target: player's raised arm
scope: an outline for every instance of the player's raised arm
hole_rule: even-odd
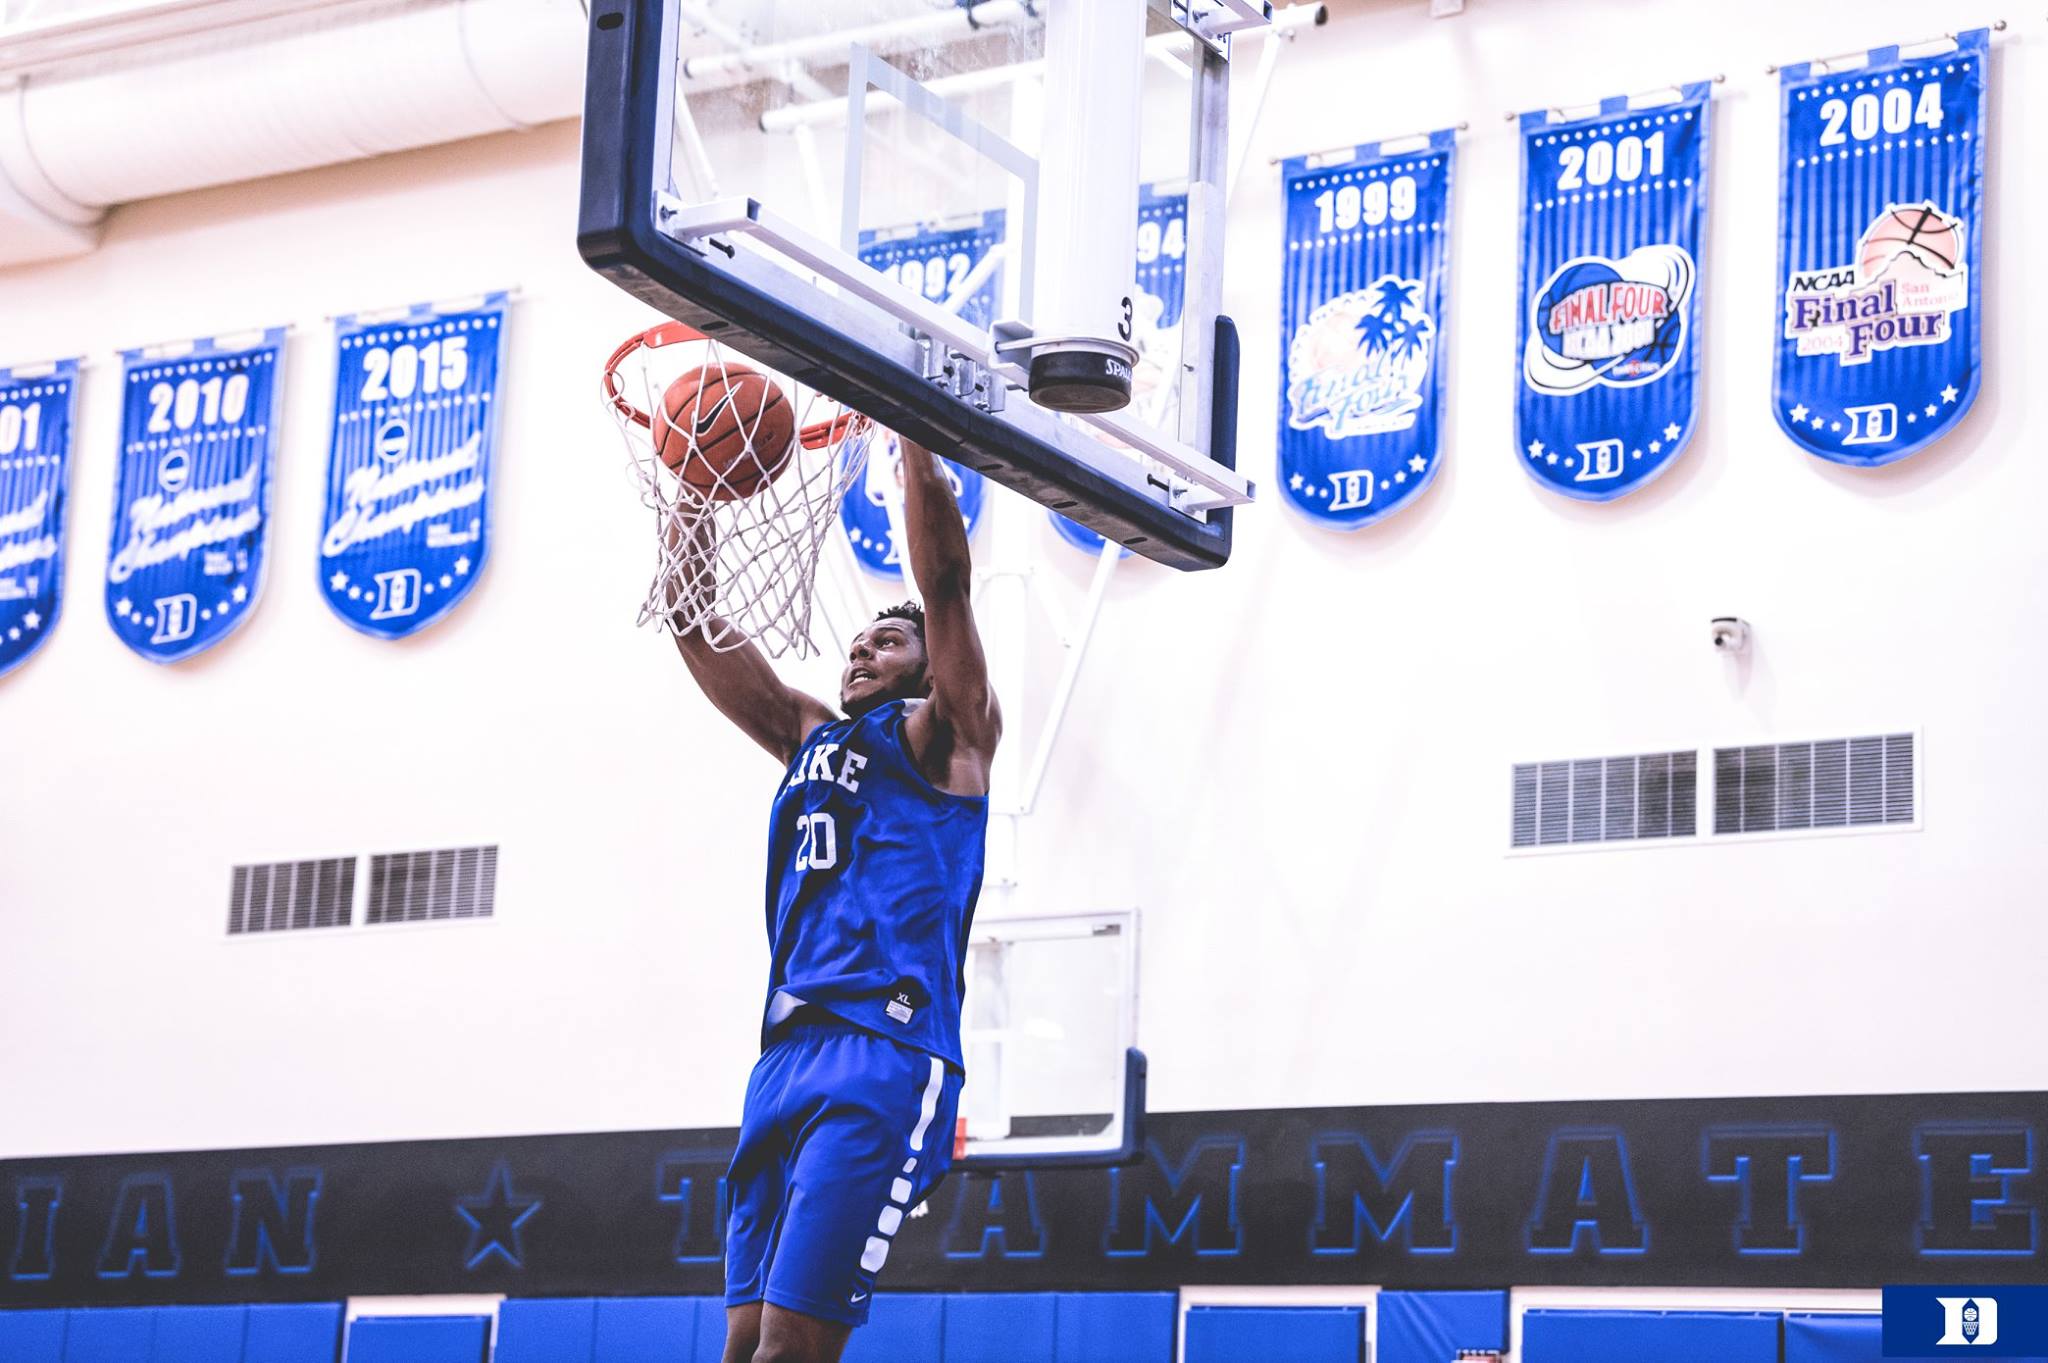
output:
[[[701,627],[684,630],[678,617],[675,643],[695,681],[716,709],[780,762],[788,763],[811,731],[834,717],[822,702],[781,682],[764,654],[751,640],[722,650],[711,645],[710,636],[726,640],[737,628],[717,615],[707,615]],[[685,603],[707,608],[716,586],[707,523],[688,519],[688,511],[678,508],[665,532],[672,550],[687,541],[688,549],[681,555],[685,568],[669,585],[669,606],[680,618],[696,617],[698,611],[682,612]]]
[[[988,680],[986,660],[971,606],[971,560],[962,515],[936,455],[903,437],[904,510],[910,565],[923,600],[932,701],[913,716],[912,737],[923,765],[951,776],[940,784],[959,793],[986,793],[988,767],[1003,728],[1000,710]]]

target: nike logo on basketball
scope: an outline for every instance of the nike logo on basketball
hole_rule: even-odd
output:
[[[701,437],[708,433],[721,411],[731,402],[733,394],[731,389],[727,388],[708,411],[701,412],[695,423],[696,434]]]

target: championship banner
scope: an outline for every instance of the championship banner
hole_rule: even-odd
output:
[[[1981,28],[1943,41],[1941,52],[1902,60],[1898,46],[1873,49],[1866,62],[1836,73],[1820,62],[1786,66],[1782,72],[1783,122],[1780,276],[1782,290],[1774,389],[1776,420],[1795,443],[1821,458],[1856,467],[1877,467],[1914,453],[1951,429],[1971,406],[1980,382],[1982,191],[1989,37]]]
[[[499,291],[460,311],[423,303],[396,314],[336,318],[337,376],[319,569],[321,589],[334,613],[353,628],[378,638],[395,639],[413,634],[442,618],[470,592],[483,568],[489,549],[489,486],[497,426],[508,294]]]
[[[1351,530],[1371,524],[1407,504],[1433,480],[1441,463],[1439,440],[1454,131],[1359,146],[1344,159],[1294,157],[1283,164],[1286,252],[1283,270],[1278,485],[1290,505],[1326,526]]]
[[[1517,462],[1545,488],[1582,501],[1609,501],[1636,490],[1659,476],[1688,445],[1698,420],[1698,277],[1705,222],[1710,81],[1680,86],[1678,101],[1634,109],[1626,97],[1606,98],[1592,117],[1553,122],[1548,110],[1523,114],[1523,199],[1516,424]]]
[[[0,370],[0,676],[18,666],[40,647],[57,623],[61,606],[65,506],[77,383],[77,361],[68,359],[49,365]]]
[[[111,626],[121,641],[148,660],[169,664],[212,646],[240,625],[260,594],[265,564],[272,462],[277,441],[285,328],[273,328],[251,346],[227,338],[123,352],[123,417],[105,601]]]
[[[1139,358],[1134,370],[1131,409],[1143,422],[1167,428],[1178,419],[1180,324],[1185,295],[1187,236],[1187,195],[1184,188],[1165,193],[1156,185],[1144,185],[1140,194],[1132,342],[1139,348]],[[1100,552],[1104,537],[1055,511],[1047,512],[1062,539],[1092,555]]]
[[[928,226],[862,233],[857,256],[864,263],[941,306],[958,297],[957,315],[977,327],[988,327],[999,308],[1002,268],[1000,260],[989,261],[990,252],[1004,239],[1005,212],[999,208],[982,214],[978,223],[955,227]],[[902,513],[901,455],[894,433],[884,433],[870,450],[860,480],[841,501],[840,520],[858,562],[866,570],[884,577],[902,577],[903,567],[896,532]],[[972,537],[981,519],[986,498],[985,480],[980,473],[942,458],[942,465]],[[856,455],[859,448],[850,441],[845,457]]]

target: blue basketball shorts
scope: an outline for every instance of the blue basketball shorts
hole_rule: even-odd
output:
[[[934,1190],[950,1165],[961,1076],[935,1057],[849,1024],[827,1023],[792,1026],[771,1041],[751,1072],[737,1148],[728,1176],[726,1296],[729,1307],[757,1301],[855,1327],[866,1322],[877,1275],[905,1218]]]

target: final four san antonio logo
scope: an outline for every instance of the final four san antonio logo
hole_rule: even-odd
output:
[[[1969,283],[1964,224],[1929,202],[1907,205],[1889,204],[1861,235],[1853,264],[1792,274],[1785,295],[1785,334],[1801,357],[1833,355],[1842,366],[1867,364],[1875,353],[1908,346],[1940,345],[1950,339],[1952,315],[1969,305]]]
[[[1436,325],[1423,306],[1423,281],[1388,275],[1364,289],[1342,294],[1320,305],[1295,332],[1288,350],[1288,421],[1293,428],[1306,431],[1320,428],[1331,441],[1411,429],[1417,421],[1435,347]]]
[[[1532,390],[1554,396],[1569,396],[1598,386],[1631,387],[1654,382],[1670,370],[1684,354],[1686,320],[1697,274],[1691,254],[1676,245],[1643,246],[1618,260],[1594,256],[1571,259],[1553,271],[1531,301],[1531,324],[1524,357],[1524,378]]]

